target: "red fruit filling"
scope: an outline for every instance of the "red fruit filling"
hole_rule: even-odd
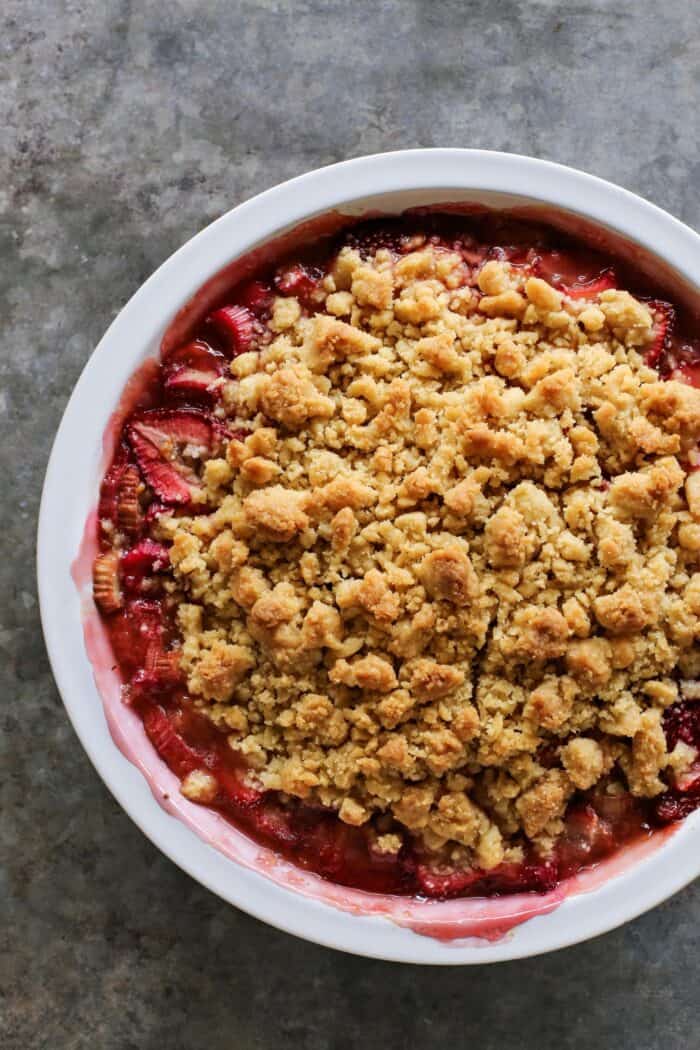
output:
[[[186,690],[173,615],[161,581],[170,564],[169,550],[158,537],[158,523],[163,514],[186,513],[194,497],[201,498],[201,463],[220,453],[232,437],[243,441],[249,432],[214,415],[228,365],[225,354],[232,358],[251,348],[262,331],[275,294],[297,297],[307,314],[314,311],[314,295],[338,248],[331,244],[311,261],[292,261],[231,291],[230,303],[212,312],[197,338],[168,354],[163,362],[158,389],[151,394],[152,409],[135,412],[125,423],[122,439],[102,483],[98,512],[103,550],[96,573],[96,598],[105,617],[117,666],[124,680],[126,699],[142,717],[148,738],[167,765],[181,778],[200,770],[214,780],[215,788],[208,803],[249,834],[305,868],[340,883],[371,891],[440,898],[548,891],[564,879],[666,823],[681,820],[700,805],[700,764],[672,780],[663,795],[647,801],[626,794],[578,793],[567,810],[564,831],[550,856],[542,858],[526,847],[522,863],[505,863],[490,871],[441,869],[408,840],[395,854],[379,851],[373,826],[350,827],[333,812],[262,790],[228,745],[226,735],[196,711]],[[365,224],[345,235],[342,241],[367,254],[383,247],[399,255],[429,240],[459,253],[474,270],[488,258],[502,258],[542,276],[572,298],[590,298],[620,284],[610,263],[584,248],[547,246],[539,232],[529,234],[494,225],[504,238],[494,245],[492,228],[466,227],[461,221],[442,218]],[[646,356],[650,365],[694,385],[700,385],[700,343],[680,340],[673,307],[663,300],[646,296],[657,323],[656,337]],[[684,700],[667,709],[664,724],[669,750],[681,742],[700,751],[700,702]],[[545,769],[557,764],[557,740],[537,754]],[[634,287],[631,278],[618,266],[623,287]],[[118,558],[113,547],[115,534],[121,537]],[[201,407],[182,407],[188,400]]]
[[[298,263],[279,272],[275,277],[275,285],[279,293],[285,296],[293,296],[303,301],[308,299],[317,288],[322,274],[320,270]]]
[[[269,285],[261,281],[254,280],[241,287],[238,296],[241,304],[256,315],[260,315],[266,312],[270,307],[274,294]]]

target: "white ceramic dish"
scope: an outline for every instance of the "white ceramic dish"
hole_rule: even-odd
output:
[[[347,894],[312,876],[303,875],[251,843],[216,816],[181,799],[175,780],[148,745],[140,722],[118,702],[116,683],[101,675],[102,705],[84,642],[84,620],[95,616],[89,596],[77,590],[71,575],[89,512],[94,508],[104,462],[102,437],[129,378],[145,359],[154,356],[171,319],[201,285],[237,257],[309,219],[333,211],[355,216],[372,210],[392,214],[414,206],[471,202],[496,208],[541,208],[558,222],[613,241],[642,266],[651,264],[675,282],[677,295],[693,298],[700,288],[700,236],[664,212],[616,186],[572,169],[528,158],[490,151],[416,150],[365,157],[317,170],[267,191],[227,213],[188,242],[159,268],[119,314],[88,361],[67,407],[55,441],[46,476],[38,530],[38,577],[43,627],[53,671],[70,718],[94,766],[120,804],[156,846],[193,877],[226,900],[281,929],[319,943],[366,956],[418,963],[447,964],[485,963],[543,953],[596,936],[640,914],[674,893],[700,873],[700,813],[648,848],[607,863],[569,887],[569,895],[554,894],[535,915],[499,939],[442,939],[426,935],[440,928],[447,937],[456,916],[469,914],[478,921],[484,902],[423,903]],[[523,899],[487,906],[496,924]]]

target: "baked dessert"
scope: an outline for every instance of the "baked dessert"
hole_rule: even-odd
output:
[[[124,700],[140,713],[149,738],[193,802],[217,808],[249,834],[326,878],[368,890],[440,897],[544,890],[659,826],[682,818],[700,804],[700,348],[689,320],[627,268],[547,230],[492,216],[470,218],[435,216],[360,224],[232,290],[187,343],[164,355],[156,378],[127,422],[100,491],[101,552],[94,565],[94,597],[108,628],[124,684]]]

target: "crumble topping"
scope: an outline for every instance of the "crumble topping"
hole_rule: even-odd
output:
[[[397,852],[406,830],[444,863],[487,869],[522,858],[526,839],[546,854],[563,827],[562,818],[573,792],[601,785],[649,798],[665,790],[664,774],[689,768],[697,754],[681,742],[669,754],[661,722],[663,711],[678,699],[678,681],[700,677],[700,472],[689,472],[688,457],[700,439],[700,390],[674,380],[663,382],[642,356],[655,337],[651,307],[619,289],[575,299],[507,261],[488,260],[470,284],[462,255],[427,243],[399,258],[383,248],[366,258],[346,246],[323,280],[315,313],[292,295],[275,298],[269,324],[271,338],[233,359],[222,395],[227,416],[243,432],[201,470],[203,512],[159,519],[160,538],[171,542],[170,557],[188,691],[248,766],[255,784],[331,808],[350,826],[376,822],[378,851]],[[187,778],[186,796],[206,800],[213,790],[205,774]]]

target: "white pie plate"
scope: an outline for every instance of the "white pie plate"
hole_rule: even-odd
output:
[[[700,813],[648,847],[625,854],[568,886],[566,899],[493,940],[471,936],[448,939],[455,925],[473,919],[482,933],[484,914],[500,924],[504,915],[522,908],[524,901],[421,903],[344,892],[281,862],[208,811],[185,801],[177,792],[177,782],[151,749],[139,720],[119,702],[115,679],[103,668],[99,692],[86,647],[84,628],[97,646],[97,619],[83,571],[79,588],[71,575],[89,513],[94,509],[104,460],[103,435],[130,376],[144,360],[155,355],[164,332],[177,312],[205,282],[233,260],[306,221],[333,211],[355,216],[369,212],[396,213],[411,207],[449,203],[474,203],[495,208],[533,207],[558,223],[599,236],[672,280],[678,295],[694,300],[700,288],[700,236],[663,211],[613,184],[569,168],[521,156],[475,150],[437,149],[407,151],[364,157],[313,171],[269,190],[236,207],[187,242],[145,282],[115,319],[88,361],[70,399],[55,440],[45,480],[38,530],[38,578],[43,628],[53,672],[70,719],[92,763],[116,799],[152,842],[182,869],[225,900],[280,929],[318,943],[365,956],[423,964],[478,964],[535,955],[588,939],[628,921],[676,892],[700,873]],[[433,936],[440,927],[447,940]]]

